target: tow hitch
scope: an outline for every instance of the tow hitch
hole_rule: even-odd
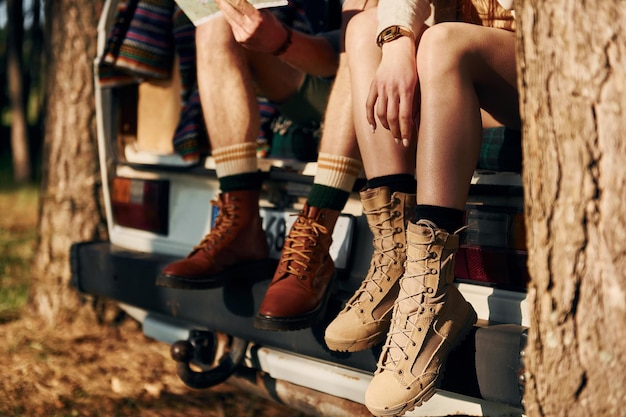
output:
[[[244,357],[247,345],[245,340],[219,333],[203,330],[191,330],[188,339],[175,342],[170,349],[171,356],[177,364],[177,373],[180,379],[191,388],[200,389],[211,387],[224,381],[232,375],[241,363]]]

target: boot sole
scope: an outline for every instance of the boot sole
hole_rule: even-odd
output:
[[[266,258],[261,260],[246,262],[234,266],[217,274],[200,278],[190,278],[178,275],[164,274],[159,274],[156,279],[156,285],[162,287],[178,289],[198,290],[220,288],[229,280],[241,278],[243,276],[249,276],[250,267],[257,271],[262,270],[269,270],[269,262]]]
[[[254,327],[261,330],[278,331],[295,331],[311,327],[317,317],[317,311],[303,316],[291,317],[278,317],[259,315],[255,316],[254,323]]]
[[[383,342],[386,337],[386,333],[378,333],[363,339],[347,341],[334,340],[325,338],[326,345],[330,350],[338,352],[355,352],[365,350],[373,347]]]
[[[409,412],[420,406],[434,396],[441,383],[445,369],[445,361],[437,378],[423,390],[405,404],[391,409],[387,408],[383,409],[368,408],[372,414],[380,417],[387,416],[401,416],[408,412]],[[470,311],[454,342],[450,347],[446,356],[446,362],[448,354],[463,342],[474,326],[477,321],[477,315],[473,307],[470,304]]]
[[[192,290],[217,288],[223,285],[226,277],[219,276],[215,276],[208,279],[191,279],[180,276],[164,274],[158,274],[156,281],[156,285],[162,287],[178,289],[188,289]]]
[[[313,311],[300,316],[282,317],[257,314],[254,319],[254,327],[260,330],[279,331],[293,331],[305,329],[311,327],[318,320],[324,317],[329,299],[332,292],[334,276],[329,283],[321,302],[319,306]]]

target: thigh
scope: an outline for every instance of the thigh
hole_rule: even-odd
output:
[[[485,110],[497,121],[512,128],[519,128],[521,124],[519,113],[519,99],[517,87],[517,73],[515,47],[515,36],[514,32],[499,29],[473,25],[465,25],[469,28],[466,41],[472,42],[468,56],[470,72],[481,107]]]
[[[255,83],[265,97],[274,102],[282,102],[286,100],[300,88],[305,78],[304,72],[289,65],[271,54],[259,53],[251,51],[246,51],[249,56],[249,61],[252,73]]]
[[[429,89],[428,80],[432,77],[454,73],[462,80],[469,81],[474,85],[481,107],[487,111],[499,122],[512,127],[519,127],[516,57],[515,52],[515,34],[509,31],[460,22],[447,22],[434,25],[425,32],[420,42],[418,50],[418,65],[422,89]]]
[[[476,48],[477,58],[473,73],[474,84],[481,107],[487,111],[497,121],[511,128],[521,128],[521,123],[519,112],[519,99],[517,81],[517,73],[515,47],[515,33],[500,29],[481,27],[477,31],[479,38]]]
[[[293,121],[297,123],[305,124],[311,122],[321,122],[323,118],[333,81],[327,78],[323,78],[306,75],[304,81],[300,88],[284,101],[275,103],[280,113]]]

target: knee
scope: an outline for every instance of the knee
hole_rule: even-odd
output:
[[[437,24],[429,28],[424,32],[418,45],[417,60],[418,71],[422,80],[426,78],[444,74],[449,70],[462,70],[464,59],[470,52],[471,44],[463,32],[463,24],[449,22]]]
[[[217,16],[195,28],[195,38],[197,53],[201,56],[205,51],[214,54],[219,51],[233,47],[236,43],[232,34],[231,28],[226,20],[221,16]]]
[[[345,41],[346,51],[349,55],[363,51],[363,48],[369,48],[376,47],[375,41],[376,37],[377,19],[377,15],[376,8],[372,8],[361,12],[354,16],[349,22],[346,28]]]

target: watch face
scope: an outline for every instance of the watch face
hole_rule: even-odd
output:
[[[400,37],[405,36],[413,38],[413,34],[410,30],[403,28],[399,26],[390,26],[382,31],[377,38],[377,42],[378,46],[382,46],[382,44],[392,41]]]

